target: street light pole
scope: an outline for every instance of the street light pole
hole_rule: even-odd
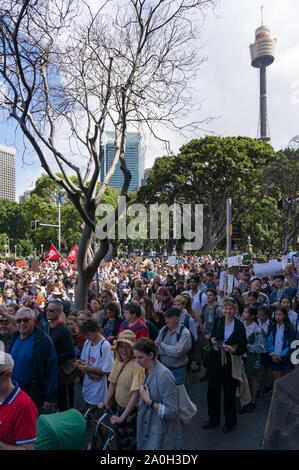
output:
[[[15,260],[17,256],[17,246],[16,245],[14,246],[15,250]]]

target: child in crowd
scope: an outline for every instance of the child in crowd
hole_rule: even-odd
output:
[[[258,391],[259,391],[261,375],[261,355],[264,351],[264,342],[262,333],[257,323],[257,316],[258,310],[252,307],[245,306],[242,316],[242,321],[246,330],[247,342],[247,353],[243,356],[247,375],[251,390],[251,396],[252,398],[251,403],[242,407],[240,411],[241,413],[254,411],[257,407],[256,402]]]
[[[267,352],[267,338],[271,322],[270,321],[270,309],[265,305],[263,305],[258,308],[258,324],[262,333],[264,341],[264,351],[261,355],[262,372],[265,378],[265,385],[262,391],[263,394],[266,394],[272,391],[273,387],[273,376],[272,361]]]
[[[267,350],[272,360],[272,368],[274,372],[274,381],[286,375],[294,369],[294,365],[290,362],[291,348],[291,344],[296,336],[294,329],[291,324],[289,319],[287,310],[283,307],[277,307],[275,311],[275,318],[271,326],[271,330],[267,338]]]

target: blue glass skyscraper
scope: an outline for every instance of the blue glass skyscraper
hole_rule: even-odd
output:
[[[126,164],[132,176],[129,188],[129,191],[137,190],[141,185],[141,181],[144,176],[144,150],[141,144],[141,137],[139,133],[135,132],[127,132],[127,141],[125,154]],[[101,163],[101,167],[100,180],[102,181],[109,170],[113,161],[115,152],[114,133],[112,132],[106,132],[106,141],[103,150],[103,157]],[[124,179],[123,174],[120,168],[120,162],[118,162],[116,169],[108,184],[110,187],[117,188],[122,188]]]

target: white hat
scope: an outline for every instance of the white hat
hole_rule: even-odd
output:
[[[11,355],[3,351],[0,351],[0,373],[10,370],[13,370],[14,365],[14,361]]]

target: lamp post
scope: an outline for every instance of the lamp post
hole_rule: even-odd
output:
[[[15,250],[15,260],[17,257],[17,245],[14,246]]]
[[[44,224],[40,224],[40,226],[49,226],[58,227],[58,250],[60,254],[61,248],[61,204],[59,199],[58,206],[58,225]],[[45,202],[41,203],[43,204],[51,206],[53,205]]]
[[[43,257],[43,244],[41,244],[41,257]]]
[[[7,251],[7,247],[9,247],[5,244],[4,246],[5,250],[5,256],[6,258],[8,254]]]

